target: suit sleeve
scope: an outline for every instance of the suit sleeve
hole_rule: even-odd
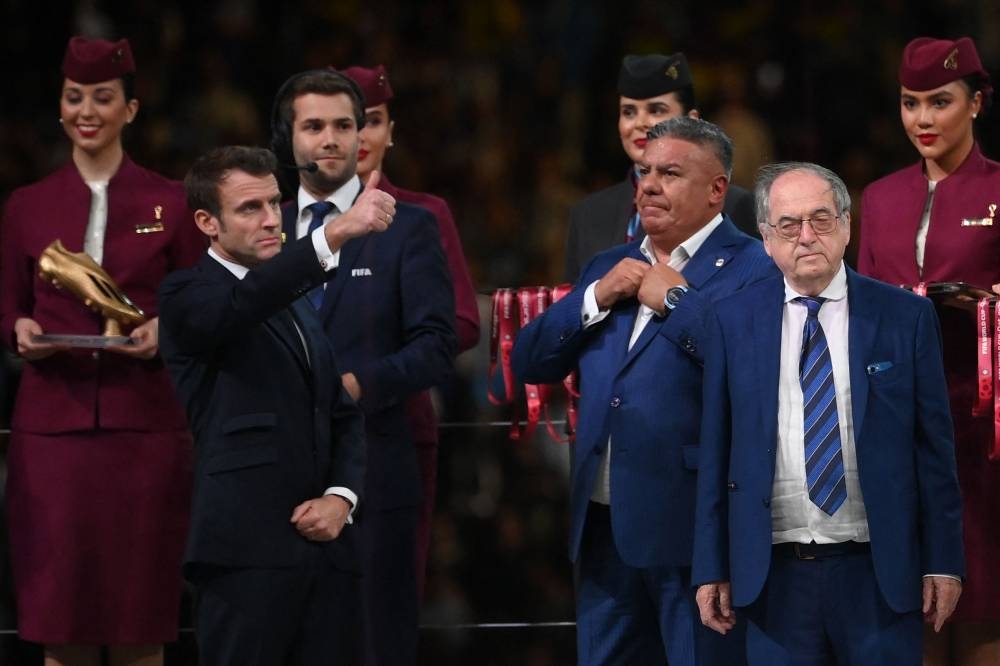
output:
[[[689,290],[662,324],[660,333],[679,346],[699,363],[705,363],[704,342],[708,323],[706,319],[711,308],[711,299],[703,294],[693,285],[689,285]],[[733,275],[727,277],[731,285],[729,293],[738,291],[761,280],[776,276],[779,272],[770,258],[761,250],[752,256],[733,260],[724,270],[732,271]]]
[[[707,318],[709,334],[707,338],[703,386],[703,404],[700,443],[700,455],[697,481],[692,580],[693,586],[729,580],[728,507],[727,479],[731,444],[731,405],[728,388],[726,351],[722,325],[713,311]]]
[[[858,272],[868,276],[877,277],[874,256],[871,244],[871,233],[874,223],[874,215],[870,213],[869,203],[870,199],[870,191],[867,187],[862,194],[860,213],[860,224],[858,228],[860,237],[857,263]]]
[[[511,358],[513,370],[518,382],[535,384],[560,382],[576,368],[580,353],[590,336],[591,329],[584,329],[581,319],[581,313],[586,285],[578,285],[572,292],[552,305],[539,317],[535,319],[519,332],[515,340]],[[603,323],[598,323],[592,328],[600,328]]]
[[[915,361],[916,381],[916,459],[919,499],[921,542],[921,563],[924,574],[949,574],[964,576],[961,497],[957,477],[953,429],[942,356],[942,340],[937,317],[929,300],[923,300],[918,318]]]
[[[206,353],[240,334],[249,326],[259,323],[287,306],[311,288],[331,278],[334,271],[325,272],[316,258],[309,236],[285,246],[279,254],[250,270],[244,279],[239,281],[195,280],[190,271],[172,274],[164,281],[160,290],[160,324],[168,333],[180,351],[190,355]]]
[[[14,324],[19,318],[32,316],[34,306],[33,291],[33,283],[35,271],[35,261],[24,252],[23,241],[20,236],[22,196],[16,191],[7,201],[0,224],[0,326],[4,342],[12,351],[16,352],[17,346],[13,333]]]
[[[337,486],[348,488],[358,496],[359,504],[363,502],[364,480],[366,460],[366,449],[364,416],[361,410],[339,382],[335,388],[336,392],[331,410],[332,456],[331,472],[326,487]],[[338,378],[342,375],[334,360],[332,375]]]
[[[454,293],[436,224],[431,219],[419,219],[405,239],[402,248],[399,291],[403,342],[398,350],[355,372],[362,389],[361,406],[367,414],[375,413],[417,392],[444,383],[451,371],[456,348]],[[431,217],[423,209],[419,215]]]

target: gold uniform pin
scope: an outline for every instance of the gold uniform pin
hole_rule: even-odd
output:
[[[958,70],[958,49],[956,48],[950,52],[946,58],[943,63],[943,67],[948,70]]]
[[[963,218],[960,225],[964,227],[975,226],[993,226],[996,211],[998,207],[994,202],[988,205],[988,216],[981,218]]]
[[[142,223],[135,225],[135,233],[142,234],[160,232],[164,231],[164,226],[162,222],[163,210],[163,205],[157,205],[153,207],[153,215],[154,221],[149,223]]]

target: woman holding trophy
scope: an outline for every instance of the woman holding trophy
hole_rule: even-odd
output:
[[[133,164],[122,148],[122,131],[135,119],[140,105],[133,95],[134,60],[127,39],[114,42],[73,37],[64,56],[59,122],[72,142],[72,161],[42,180],[13,192],[5,206],[0,234],[0,322],[7,345],[25,360],[12,420],[6,500],[20,637],[44,645],[46,665],[98,665],[105,645],[112,664],[161,665],[163,642],[176,639],[181,588],[180,564],[187,527],[190,492],[191,441],[165,369],[157,354],[156,292],[161,279],[172,270],[195,263],[205,247],[186,206],[183,185]]]

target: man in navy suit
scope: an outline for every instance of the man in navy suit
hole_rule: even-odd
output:
[[[757,210],[766,249],[784,275],[752,286],[715,304],[706,354],[703,419],[693,575],[702,622],[723,633],[733,626],[736,610],[748,619],[747,648],[750,664],[916,665],[921,663],[921,615],[938,630],[957,604],[964,572],[960,500],[938,322],[930,300],[860,276],[845,266],[842,257],[850,235],[850,197],[842,180],[827,169],[807,163],[782,163],[761,170],[756,187]]]
[[[418,608],[415,557],[417,520],[421,497],[421,481],[414,442],[406,419],[405,400],[444,381],[451,369],[456,347],[453,289],[434,217],[424,209],[396,202],[392,227],[385,233],[350,240],[326,261],[339,267],[332,281],[309,295],[341,363],[344,386],[365,413],[368,460],[364,488],[366,502],[359,515],[362,565],[362,605],[366,665],[416,663]],[[280,162],[299,166],[296,196],[282,211],[286,238],[301,238],[313,228],[338,227],[363,187],[356,173],[359,136],[366,108],[360,90],[352,80],[332,70],[312,70],[292,76],[277,93],[272,114],[272,144]],[[377,187],[379,174],[373,171],[365,191]]]
[[[719,127],[704,121],[682,116],[653,126],[640,166],[638,204],[647,238],[600,253],[586,266],[575,289],[520,332],[513,349],[513,365],[520,382],[553,383],[579,367],[581,402],[573,469],[569,557],[578,565],[577,614],[578,659],[580,664],[662,664],[666,656],[672,666],[740,663],[742,647],[738,640],[716,641],[700,625],[690,584],[690,572],[701,403],[703,313],[710,302],[776,272],[759,242],[740,232],[722,211],[732,159],[732,143]]]
[[[322,265],[317,248],[335,252],[350,238],[386,228],[394,211],[391,196],[369,190],[336,229],[322,230],[281,250],[279,201],[275,156],[261,148],[230,147],[213,150],[196,161],[184,182],[197,227],[211,239],[210,249],[197,266],[168,275],[161,286],[159,343],[194,436],[196,455],[192,518],[183,571],[196,590],[195,624],[201,664],[302,665],[356,662],[357,644],[355,615],[358,598],[357,548],[350,515],[362,495],[364,464],[363,416],[342,386],[333,352],[311,308],[296,301],[306,291],[330,278],[333,269]]]

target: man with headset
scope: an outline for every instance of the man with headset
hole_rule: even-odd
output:
[[[418,609],[415,562],[416,528],[421,496],[421,484],[414,443],[406,418],[405,403],[409,397],[444,381],[451,369],[456,347],[453,289],[435,221],[425,209],[396,202],[393,224],[385,233],[353,239],[323,260],[337,267],[336,276],[323,287],[308,294],[336,351],[344,386],[365,413],[368,454],[363,503],[358,510],[362,573],[362,613],[366,664],[416,664]],[[308,71],[292,76],[277,92],[272,113],[272,146],[280,162],[289,166],[287,173],[297,173],[295,197],[283,206],[283,231],[289,240],[301,238],[320,226],[336,225],[363,189],[356,172],[360,128],[364,121],[364,98],[355,82],[331,69]],[[379,173],[373,171],[366,188],[377,187]]]

